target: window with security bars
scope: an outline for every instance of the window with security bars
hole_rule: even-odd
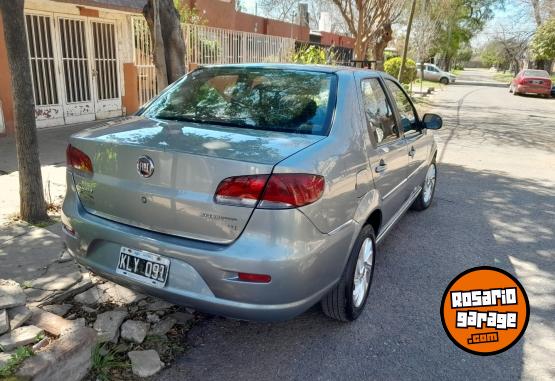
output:
[[[66,96],[68,103],[73,103],[91,101],[91,95],[89,77],[88,56],[86,43],[85,26],[85,22],[81,20],[67,19],[59,19],[60,31],[60,38],[65,85]]]
[[[33,88],[35,105],[39,106],[50,105],[54,105],[59,103],[56,82],[56,75],[54,59],[54,52],[52,44],[52,28],[50,16],[34,15],[25,15],[27,38]]]
[[[96,70],[96,80],[99,100],[113,99],[119,97],[116,48],[115,33],[115,28],[114,24],[93,22],[92,27],[94,50],[94,63]]]

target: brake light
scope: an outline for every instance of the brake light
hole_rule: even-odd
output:
[[[318,200],[322,195],[324,190],[325,182],[322,176],[307,174],[283,174],[264,175],[253,175],[232,177],[224,179],[218,186],[214,198],[216,203],[229,205],[253,207],[258,203],[258,208],[271,209],[281,209],[301,207],[312,203]]]
[[[518,79],[517,83],[521,85],[525,84],[526,81],[524,77],[522,77]]]
[[[223,180],[218,186],[214,198],[216,203],[240,206],[254,207],[258,201],[266,183],[269,175],[251,175],[245,176],[230,177]]]
[[[69,144],[66,150],[66,156],[67,166],[84,172],[93,173],[93,168],[91,159],[85,153],[80,150]]]
[[[306,174],[273,174],[269,180],[259,205],[260,208],[273,209],[279,209],[301,207],[312,203],[321,198],[324,190],[325,182],[322,176]]]

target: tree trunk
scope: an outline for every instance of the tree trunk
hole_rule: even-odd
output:
[[[172,0],[149,0],[142,11],[149,27],[153,41],[154,49],[154,63],[156,67],[158,86],[159,90],[163,89],[170,83],[174,82],[186,73],[185,56],[185,45],[178,12],[176,10]]]
[[[540,0],[531,0],[531,4],[533,9],[534,19],[538,27],[541,26],[542,23],[541,10]]]
[[[366,60],[366,56],[367,44],[365,48],[365,45],[363,41],[363,36],[359,35],[357,35],[355,40],[354,49],[354,59],[357,60]]]
[[[28,222],[36,222],[48,219],[44,197],[35,118],[35,109],[32,83],[25,30],[24,7],[24,0],[0,0],[0,12],[2,16],[7,53],[10,72],[14,106],[15,135],[17,156],[19,172],[20,200],[20,218]]]
[[[375,69],[380,71],[384,71],[384,53],[385,49],[393,37],[391,23],[386,23],[382,28],[378,39],[373,47],[373,58],[376,62],[376,66]]]
[[[401,81],[402,75],[404,71],[405,66],[408,52],[408,47],[409,43],[412,24],[415,11],[416,4],[416,0],[413,0],[412,3],[407,28],[405,41],[402,59],[398,76],[398,80]]]

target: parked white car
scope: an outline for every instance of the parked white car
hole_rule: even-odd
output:
[[[437,67],[436,65],[428,63],[424,63],[423,79],[425,80],[439,82],[446,85],[450,83],[454,83],[456,79],[456,76],[448,72],[446,72]],[[417,78],[420,78],[421,75],[422,65],[419,63],[416,64],[417,70]]]

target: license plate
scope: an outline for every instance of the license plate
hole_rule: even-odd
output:
[[[543,84],[543,81],[539,80],[532,80],[531,83],[534,84],[538,84],[536,85]]]
[[[169,259],[153,253],[128,248],[121,246],[116,273],[123,275],[145,284],[160,288],[164,287],[166,283],[169,270],[170,263]]]

